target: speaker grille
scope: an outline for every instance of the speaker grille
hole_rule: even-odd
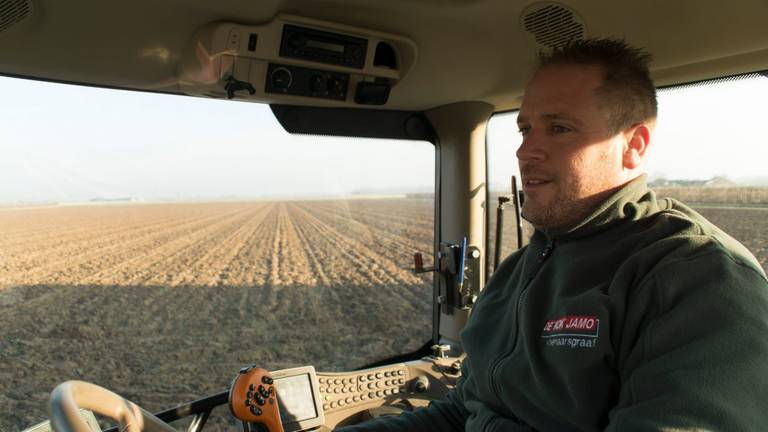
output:
[[[0,32],[1,32],[23,20],[31,14],[32,10],[32,6],[30,0],[0,0]]]
[[[585,34],[585,28],[581,19],[571,10],[559,4],[547,3],[539,3],[528,7],[523,13],[522,18],[523,26],[525,30],[533,35],[537,43],[547,48],[554,48],[562,46],[573,40],[583,39]]]

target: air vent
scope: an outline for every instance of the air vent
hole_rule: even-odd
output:
[[[583,39],[585,35],[585,27],[581,18],[570,9],[564,6],[553,3],[537,3],[530,6],[523,11],[522,18],[522,24],[525,30],[533,35],[537,43],[546,48],[554,48],[562,46],[573,40]]]
[[[3,31],[27,18],[32,13],[32,5],[30,0],[0,0],[0,32]]]

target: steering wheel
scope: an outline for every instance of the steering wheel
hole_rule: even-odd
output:
[[[49,411],[52,428],[57,432],[92,432],[85,421],[80,417],[79,408],[84,408],[113,419],[119,423],[121,431],[130,432],[177,432],[174,428],[132,402],[102,387],[84,381],[67,381],[57,386],[51,394],[49,404]]]

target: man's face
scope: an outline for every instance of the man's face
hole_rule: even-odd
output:
[[[612,193],[627,181],[622,164],[622,152],[627,141],[623,132],[610,137],[607,108],[599,106],[594,92],[602,84],[602,73],[598,66],[552,65],[538,70],[527,86],[517,122],[524,139],[517,153],[525,198],[522,210],[523,216],[539,229],[555,229],[573,226],[584,218]]]

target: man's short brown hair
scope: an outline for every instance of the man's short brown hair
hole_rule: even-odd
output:
[[[648,66],[651,60],[651,55],[643,50],[629,46],[623,39],[589,39],[574,41],[549,52],[542,52],[539,57],[539,69],[554,65],[596,65],[603,69],[603,84],[596,90],[598,100],[609,112],[609,128],[612,136],[638,123],[655,120],[657,115],[657,104],[655,88],[650,77]]]

